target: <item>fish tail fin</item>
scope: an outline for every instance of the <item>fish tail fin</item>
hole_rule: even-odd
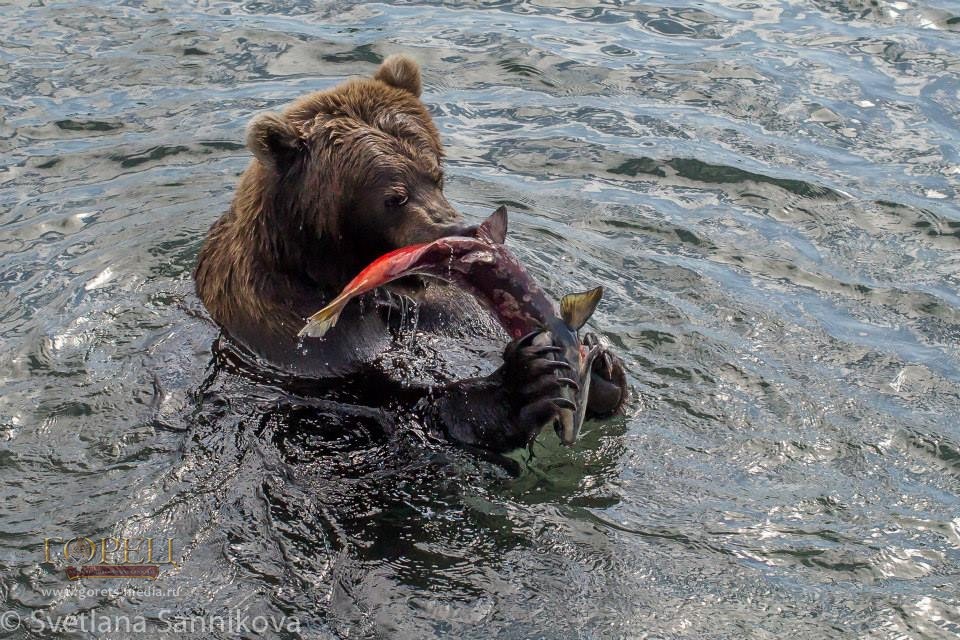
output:
[[[344,305],[328,305],[308,318],[306,325],[298,332],[298,337],[308,337],[319,338],[324,336],[337,322]]]
[[[574,331],[579,330],[593,314],[603,294],[603,288],[600,286],[584,292],[565,295],[560,302],[561,319]]]

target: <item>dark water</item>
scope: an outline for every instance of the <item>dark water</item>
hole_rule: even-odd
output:
[[[145,2],[1,4],[0,9],[0,477],[0,609],[22,616],[142,615],[155,630],[163,617],[250,613],[298,620],[302,637],[649,638],[956,638],[960,633],[960,186],[960,5],[953,1],[815,0],[593,5],[550,2],[418,3]],[[608,293],[593,323],[625,357],[635,394],[625,417],[591,425],[581,444],[563,450],[547,437],[519,478],[437,443],[422,441],[414,423],[403,437],[384,437],[371,410],[279,405],[277,389],[211,366],[215,330],[193,294],[190,272],[205,230],[225,208],[248,155],[240,143],[249,117],[373,68],[392,52],[409,52],[424,64],[425,93],[448,147],[448,195],[473,220],[505,201],[512,210],[512,244],[553,295],[602,283]],[[62,565],[43,564],[43,537],[173,537],[179,567],[156,581],[164,595],[91,591],[144,585],[137,580],[67,582]],[[11,636],[128,637],[95,632],[50,633],[33,621]],[[257,633],[218,631],[196,637],[257,637]],[[430,345],[410,345],[423,359]]]

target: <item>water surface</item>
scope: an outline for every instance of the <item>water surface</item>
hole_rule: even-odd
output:
[[[586,5],[568,1],[423,3],[221,2],[42,2],[5,5],[0,21],[0,463],[0,607],[24,616],[77,614],[208,615],[237,610],[297,618],[303,637],[465,638],[956,638],[960,633],[960,213],[960,7],[953,1],[811,0]],[[613,343],[628,365],[634,396],[624,417],[589,425],[581,443],[569,450],[544,437],[518,478],[422,435],[396,407],[405,436],[384,436],[377,411],[277,403],[278,388],[214,366],[216,331],[193,293],[190,273],[206,229],[225,209],[249,155],[240,142],[251,116],[374,68],[393,52],[406,52],[423,63],[425,94],[448,149],[448,196],[475,221],[503,202],[511,209],[511,244],[552,295],[604,283],[607,293],[592,325]],[[73,535],[175,538],[179,565],[156,582],[173,595],[90,594],[42,559],[42,538]],[[421,363],[437,354],[413,340],[410,358]]]

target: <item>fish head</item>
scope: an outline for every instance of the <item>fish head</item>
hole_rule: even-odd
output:
[[[576,409],[560,409],[555,424],[557,434],[563,444],[571,446],[577,439],[585,417],[593,364],[600,351],[598,344],[589,348],[580,341],[578,331],[593,314],[603,294],[602,286],[588,291],[565,295],[560,302],[561,313],[559,318],[554,319],[549,328],[554,344],[563,350],[556,355],[571,367],[579,386],[577,390],[563,386],[565,397],[574,403]]]

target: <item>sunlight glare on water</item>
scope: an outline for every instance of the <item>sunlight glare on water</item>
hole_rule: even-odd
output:
[[[960,209],[960,6],[950,0],[792,0],[679,3],[475,2],[153,2],[19,2],[2,8],[0,120],[0,441],[0,608],[18,612],[136,614],[244,611],[297,617],[305,637],[624,638],[956,638],[960,633]],[[216,333],[194,293],[190,273],[206,230],[227,206],[249,156],[242,143],[250,117],[374,68],[395,51],[412,55],[423,65],[424,95],[446,144],[447,197],[475,223],[503,203],[511,214],[510,246],[553,297],[603,284],[605,296],[591,323],[625,359],[634,393],[624,417],[586,424],[580,443],[565,449],[547,432],[517,479],[467,453],[423,440],[418,426],[398,417],[405,436],[384,437],[379,412],[336,396],[301,405],[280,404],[276,386],[211,368]],[[72,535],[174,538],[180,565],[156,583],[179,591],[165,596],[91,595],[43,562],[43,537]],[[407,341],[410,357],[396,367],[478,375],[477,348],[455,365],[427,339]]]

